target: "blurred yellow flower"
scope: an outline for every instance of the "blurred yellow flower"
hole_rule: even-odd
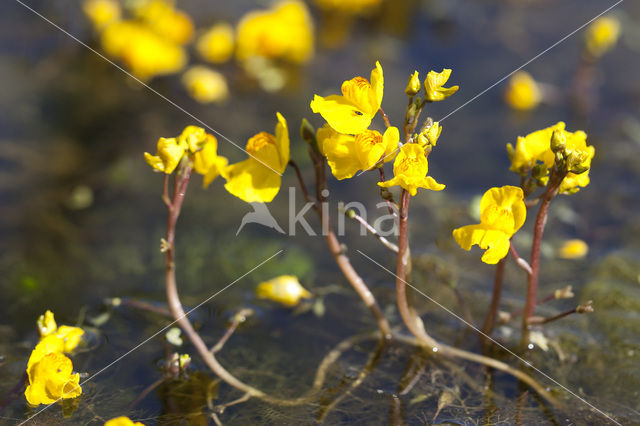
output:
[[[571,239],[566,241],[558,248],[557,252],[557,256],[564,259],[579,259],[584,257],[587,255],[589,248],[586,242],[582,240],[578,239]]]
[[[430,145],[435,147],[442,131],[442,127],[440,126],[439,122],[434,122],[431,126],[422,132],[418,136],[417,141],[423,148]]]
[[[186,44],[193,38],[194,28],[191,18],[185,13],[174,8],[173,2],[162,0],[138,0],[135,4],[134,13],[142,21],[151,29],[163,37],[175,43],[182,44]]]
[[[620,34],[620,22],[614,17],[607,16],[596,19],[588,28],[585,34],[585,49],[588,55],[594,58],[598,58],[615,46]]]
[[[508,82],[504,95],[504,98],[507,104],[512,108],[518,110],[530,110],[538,106],[542,98],[542,92],[535,81],[530,74],[525,71],[519,71],[512,75]]]
[[[453,230],[453,236],[457,242],[463,249],[468,251],[475,244],[486,250],[481,259],[486,264],[495,264],[507,255],[510,245],[510,237],[524,224],[526,217],[526,209],[522,188],[511,186],[504,186],[500,188],[490,188],[483,196],[480,203],[481,215],[481,223],[476,225],[469,225]]]
[[[182,82],[189,93],[197,102],[204,103],[219,102],[225,100],[228,96],[228,89],[226,80],[223,74],[203,66],[193,66],[186,71],[182,77]]]
[[[379,161],[388,162],[394,159],[398,147],[399,137],[399,130],[395,127],[388,128],[382,136],[377,130],[367,130],[354,136],[339,133],[332,129],[328,124],[317,130],[318,147],[327,160],[334,176],[340,180],[351,177],[360,170],[368,170],[375,166]]]
[[[259,284],[256,290],[257,297],[261,299],[268,299],[272,301],[280,303],[288,307],[292,307],[297,305],[302,298],[311,298],[311,293],[302,286],[296,276],[288,275],[283,275]]]
[[[313,112],[321,114],[331,127],[339,133],[354,134],[361,133],[367,129],[373,118],[380,108],[383,96],[384,82],[382,67],[378,61],[371,73],[371,81],[359,76],[343,82],[341,89],[343,96],[333,95],[325,97],[315,95],[310,105]]]
[[[555,159],[554,153],[551,149],[551,140],[554,132],[562,137],[565,146],[563,150],[570,171],[563,180],[559,188],[559,193],[573,193],[578,191],[580,187],[586,186],[590,183],[589,172],[592,159],[595,153],[595,148],[586,144],[587,134],[582,131],[571,132],[565,131],[565,122],[559,122],[553,126],[534,132],[524,137],[518,137],[515,148],[511,144],[507,144],[507,149],[511,162],[510,170],[523,175],[527,173],[537,164],[542,164],[548,173],[549,169],[553,166]]]
[[[275,131],[275,136],[265,132],[258,133],[249,139],[246,146],[246,150],[250,155],[249,159],[230,165],[222,170],[222,175],[227,181],[225,188],[233,195],[247,202],[271,202],[279,191],[281,184],[281,175],[284,171],[289,161],[289,147],[290,143],[286,120],[281,114],[277,113],[278,122]]]
[[[298,0],[286,0],[275,3],[269,10],[253,11],[246,14],[240,21],[237,27],[237,46],[236,55],[239,60],[244,61],[255,56],[274,59],[282,59],[296,63],[304,63],[312,58],[314,51],[314,36],[313,25],[310,14],[305,3]]]
[[[25,391],[25,396],[30,405],[49,404],[53,403],[60,399],[66,399],[78,397],[82,392],[79,382],[80,377],[78,373],[72,375],[73,367],[71,360],[59,352],[50,352],[41,357],[38,352],[38,346],[32,353],[40,358],[36,361],[29,360],[30,367],[27,371],[29,380],[29,384]]]
[[[233,54],[234,48],[234,29],[229,23],[220,23],[211,27],[198,38],[196,44],[196,49],[201,57],[206,60],[213,63],[221,63],[229,60]]]
[[[101,43],[105,52],[112,57],[122,60],[129,70],[138,78],[142,80],[148,80],[157,75],[170,74],[180,71],[187,64],[187,55],[181,46],[161,36],[143,24],[131,21],[121,21],[109,25],[102,34]]]
[[[59,344],[60,348],[55,350],[58,351],[68,353],[73,351],[81,341],[85,331],[81,328],[63,325],[58,327],[55,320],[54,315],[50,310],[46,310],[45,314],[41,315],[37,321],[37,325],[40,336],[43,341],[45,337],[52,336],[60,340],[60,342],[56,342],[52,339],[48,339],[44,347],[52,348]]]
[[[358,15],[365,14],[374,10],[381,4],[382,0],[347,0],[349,1],[341,0],[314,0],[314,3],[320,8],[329,11],[347,15]]]
[[[425,100],[430,102],[441,101],[457,92],[460,86],[453,86],[449,88],[442,87],[444,86],[450,77],[452,70],[444,68],[442,72],[438,73],[434,71],[430,71],[427,76],[424,83],[425,91]]]
[[[432,177],[426,176],[428,172],[428,161],[425,155],[425,149],[418,144],[414,143],[410,143],[402,146],[399,153],[395,159],[393,168],[394,176],[391,180],[377,183],[382,187],[400,186],[407,191],[413,196],[415,196],[418,188],[423,188],[438,191],[445,189],[445,185],[437,183]]]
[[[142,423],[140,422],[133,422],[132,420],[125,416],[121,416],[110,420],[104,423],[104,426],[146,426]]]
[[[121,16],[121,10],[120,3],[116,0],[88,0],[83,3],[83,10],[85,14],[90,20],[96,30],[100,31],[110,24],[120,20]]]

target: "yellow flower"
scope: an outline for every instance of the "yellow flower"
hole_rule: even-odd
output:
[[[188,42],[192,39],[194,31],[194,27],[190,17],[185,13],[174,8],[172,3],[165,0],[143,0],[138,2],[135,11],[136,16],[140,19],[150,28],[158,34],[167,39],[178,44],[184,44]]]
[[[31,371],[32,367],[36,364],[46,355],[50,353],[62,353],[65,345],[63,340],[59,337],[55,335],[51,334],[43,337],[41,339],[32,352],[28,361],[27,372]]]
[[[318,148],[327,159],[334,176],[340,180],[351,177],[360,170],[368,170],[375,166],[380,160],[387,162],[393,160],[398,147],[399,137],[399,130],[395,127],[388,128],[383,135],[374,130],[367,130],[354,136],[338,133],[329,126],[325,125],[317,131]]]
[[[544,129],[533,132],[524,137],[518,136],[515,148],[510,144],[507,144],[507,149],[510,154],[511,165],[510,170],[520,174],[525,174],[539,162],[544,164],[547,169],[553,165],[554,161],[554,155],[550,148],[551,137],[554,131],[559,130],[564,130],[565,126],[565,122],[559,122],[556,124]]]
[[[255,56],[274,59],[282,59],[297,63],[304,63],[312,58],[314,50],[314,41],[313,24],[306,4],[298,0],[285,0],[274,4],[270,10],[249,12],[240,21],[237,28],[237,46],[236,55],[239,60],[244,61]]]
[[[222,175],[227,181],[225,188],[233,195],[247,202],[271,202],[279,191],[281,184],[281,175],[284,171],[289,161],[289,135],[286,121],[281,114],[277,113],[278,123],[275,130],[275,136],[265,132],[258,133],[248,140],[246,150],[252,157],[240,162],[230,165],[222,170]]]
[[[190,155],[193,161],[193,167],[196,172],[204,176],[203,185],[206,188],[222,171],[227,165],[227,158],[217,155],[217,140],[213,135],[207,134],[203,128],[195,126],[187,126],[179,136],[174,138],[160,138],[157,147],[158,155],[152,155],[147,152],[143,153],[147,162],[153,169],[170,175],[182,160],[185,155]]]
[[[409,77],[407,85],[405,89],[405,93],[409,96],[414,96],[419,92],[422,87],[422,84],[419,78],[419,74],[418,71],[414,71],[414,73]]]
[[[165,138],[161,137],[158,141],[157,146],[157,155],[154,156],[147,152],[143,153],[147,162],[154,170],[166,173],[167,174],[171,174],[179,164],[187,149],[187,146],[183,143],[179,143],[176,138]]]
[[[193,66],[184,73],[182,77],[182,82],[189,93],[194,99],[201,103],[219,102],[226,99],[228,95],[228,89],[226,80],[223,74],[203,66]]]
[[[430,102],[441,101],[457,92],[460,86],[453,86],[449,88],[442,87],[448,80],[452,71],[451,69],[443,69],[443,71],[439,73],[432,71],[429,72],[424,83],[425,91],[425,100]]]
[[[28,369],[29,383],[25,391],[25,396],[30,405],[49,404],[53,403],[60,399],[66,399],[78,397],[82,392],[79,382],[80,377],[78,373],[72,375],[73,367],[71,360],[59,352],[50,352],[43,356],[41,356],[37,362],[28,361],[32,366]],[[37,346],[32,355],[37,352]]]
[[[283,275],[259,284],[256,290],[256,294],[258,298],[271,300],[282,304],[288,307],[292,307],[298,304],[302,298],[311,298],[311,293],[302,286],[296,276],[288,275]]]
[[[357,15],[366,14],[379,6],[382,0],[347,0],[349,1],[341,0],[315,0],[314,3],[320,8],[328,11],[346,15]]]
[[[187,57],[183,48],[176,43],[163,37],[144,25],[133,21],[121,21],[109,25],[102,34],[101,41],[103,48],[108,55],[122,60],[134,75],[141,80],[147,80],[157,75],[170,74],[180,71],[187,64]]]
[[[109,420],[105,422],[104,426],[146,426],[142,423],[138,422],[133,422],[132,420],[125,416],[122,416]]]
[[[435,147],[442,131],[442,127],[440,126],[439,122],[434,122],[429,128],[419,134],[417,140],[419,144],[423,147],[430,145]]]
[[[119,2],[115,0],[88,0],[83,3],[83,10],[85,14],[91,21],[95,29],[100,31],[110,24],[120,20],[121,14],[121,10]]]
[[[600,17],[590,25],[585,34],[585,48],[587,53],[596,59],[614,47],[619,37],[620,31],[620,23],[616,18],[610,17]]]
[[[504,95],[504,98],[507,104],[512,108],[518,110],[530,110],[536,107],[542,99],[542,93],[536,82],[529,73],[522,71],[518,71],[510,78]]]
[[[41,315],[37,321],[38,330],[42,341],[44,341],[47,336],[55,337],[61,341],[59,343],[52,339],[48,339],[44,347],[49,348],[60,346],[60,349],[54,350],[57,351],[68,353],[73,351],[81,341],[85,331],[81,328],[63,325],[58,327],[55,320],[54,315],[50,310],[46,310],[45,314]]]
[[[556,158],[551,148],[551,141],[554,131],[559,133],[565,141],[564,153],[567,158],[570,171],[563,180],[559,189],[559,193],[573,193],[578,191],[579,187],[583,187],[589,184],[589,171],[592,159],[595,153],[594,147],[586,144],[586,133],[582,131],[571,132],[565,131],[565,122],[559,122],[553,126],[534,132],[524,137],[518,137],[515,149],[511,144],[507,144],[507,149],[511,162],[510,170],[523,175],[527,173],[537,164],[542,164],[547,171],[551,168]],[[571,171],[583,170],[583,173],[575,173]]]
[[[586,242],[582,240],[578,239],[573,239],[565,241],[558,249],[557,252],[558,257],[565,259],[579,259],[584,257],[587,255],[589,248]]]
[[[524,195],[521,188],[512,186],[504,186],[500,188],[492,188],[483,195],[480,205],[481,213],[481,223],[476,225],[470,225],[455,229],[452,234],[458,244],[467,251],[475,244],[486,250],[481,259],[486,264],[495,264],[507,255],[510,245],[510,237],[524,224],[526,217],[526,207],[524,203]]]
[[[325,97],[315,95],[310,105],[313,113],[320,113],[332,128],[338,132],[348,134],[356,134],[361,133],[368,128],[373,118],[380,108],[383,95],[384,83],[382,67],[378,61],[371,73],[371,81],[359,76],[347,81],[343,82],[341,89],[343,96],[333,95]]]
[[[229,23],[221,23],[215,25],[209,29],[199,37],[196,43],[196,49],[201,57],[206,60],[213,63],[220,63],[228,61],[232,56],[234,48],[234,29]]]
[[[413,196],[415,196],[418,188],[423,188],[438,191],[445,189],[445,185],[437,183],[432,177],[426,176],[428,172],[428,161],[425,155],[425,149],[418,144],[410,143],[402,146],[399,153],[395,159],[393,168],[394,176],[391,180],[384,182],[379,182],[378,185],[382,187],[400,186],[407,191]]]

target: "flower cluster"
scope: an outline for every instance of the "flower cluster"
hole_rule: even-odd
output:
[[[382,65],[376,61],[376,67],[372,70],[370,80],[359,76],[343,82],[341,89],[343,95],[332,95],[324,97],[315,95],[310,105],[313,112],[319,113],[328,123],[318,130],[316,135],[319,151],[325,156],[334,176],[339,180],[353,177],[356,172],[370,170],[394,159],[394,178],[386,182],[379,183],[380,187],[400,186],[415,195],[419,187],[434,190],[441,190],[445,187],[427,175],[428,167],[427,156],[441,134],[442,127],[436,122],[425,128],[409,143],[400,147],[400,136],[398,128],[388,124],[384,134],[369,128],[373,118],[380,111],[384,89],[384,79]],[[429,72],[425,82],[425,102],[441,101],[457,91],[457,86],[446,88],[442,87],[449,78],[451,71],[446,69],[441,73]],[[412,101],[422,86],[416,71],[409,80],[406,92]]]
[[[270,202],[278,194],[281,184],[281,176],[289,161],[289,137],[286,120],[278,113],[275,135],[264,132],[260,132],[248,140],[245,151],[250,155],[246,160],[230,165],[225,157],[218,155],[217,139],[212,135],[206,133],[204,129],[196,126],[189,126],[177,137],[159,138],[156,156],[145,151],[144,155],[147,162],[155,171],[172,174],[182,162],[191,166],[196,173],[203,175],[203,186],[207,188],[216,177],[221,176],[226,180],[225,188],[233,195],[247,202]]]
[[[118,0],[87,0],[84,4],[84,11],[100,35],[102,47],[108,55],[121,61],[137,77],[143,80],[149,80],[155,76],[175,73],[183,69],[187,63],[187,55],[183,46],[193,38],[194,27],[190,17],[183,12],[175,9],[171,3],[165,0],[147,0],[136,2],[130,13],[132,17],[122,20],[122,13]]]
[[[75,398],[81,394],[82,390],[79,384],[79,373],[73,374],[73,368],[72,361],[63,354],[73,351],[81,341],[84,332],[81,328],[62,325],[58,327],[51,311],[47,310],[45,314],[40,316],[37,323],[40,336],[40,341],[33,350],[28,361],[27,370],[29,384],[25,391],[25,396],[30,405],[50,404],[62,399]]]
[[[594,147],[586,144],[587,134],[582,131],[571,132],[565,131],[565,122],[559,122],[554,125],[544,129],[536,131],[524,137],[518,137],[515,147],[507,143],[507,150],[511,163],[510,170],[524,176],[532,172],[541,187],[547,184],[550,169],[560,161],[558,166],[564,168],[566,174],[559,187],[559,192],[568,194],[576,192],[589,184],[589,171],[595,151]]]

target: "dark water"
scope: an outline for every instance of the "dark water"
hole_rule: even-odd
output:
[[[487,396],[488,374],[478,365],[429,357],[399,342],[377,355],[375,342],[366,339],[350,347],[329,371],[322,395],[309,404],[286,408],[253,400],[228,408],[219,419],[228,424],[306,424],[322,416],[328,403],[354,383],[365,364],[371,367],[364,381],[327,412],[326,423],[431,423],[443,392],[454,396],[438,415],[436,423],[467,424],[602,424],[608,421],[575,396],[582,398],[623,424],[640,423],[640,199],[637,195],[640,147],[639,4],[625,1],[613,11],[623,21],[623,39],[598,64],[593,108],[586,114],[577,114],[565,97],[525,115],[512,112],[501,101],[501,84],[446,118],[442,136],[430,160],[430,174],[448,187],[443,193],[421,193],[412,204],[412,245],[415,286],[455,312],[461,311],[445,281],[455,281],[478,323],[489,305],[493,268],[479,262],[478,251],[462,252],[451,237],[451,229],[472,222],[467,213],[470,199],[490,187],[519,183],[509,171],[504,145],[525,133],[565,120],[570,130],[584,129],[596,151],[589,186],[576,195],[554,200],[545,238],[540,294],[572,284],[577,298],[541,306],[539,314],[551,316],[592,298],[596,312],[551,323],[544,330],[551,349],[532,351],[532,363],[576,395],[532,372],[570,408],[552,411],[505,374],[493,375],[494,398]],[[153,150],[158,137],[175,135],[194,121],[13,0],[0,5],[0,356],[0,399],[9,394],[0,419],[12,424],[33,414],[20,394],[11,399],[10,391],[19,382],[36,339],[35,319],[48,308],[54,311],[59,323],[82,323],[92,334],[91,348],[73,357],[75,370],[94,374],[169,323],[160,316],[125,307],[106,307],[105,298],[127,297],[163,304],[163,259],[157,244],[164,234],[165,212],[160,197],[162,179],[145,165],[141,152]],[[310,173],[305,144],[295,134],[303,116],[320,125],[307,106],[314,93],[334,93],[344,79],[368,74],[377,58],[383,63],[386,84],[383,105],[394,124],[400,124],[406,101],[403,90],[410,71],[453,68],[452,83],[462,87],[452,99],[430,106],[429,116],[442,118],[614,3],[593,0],[537,1],[409,1],[388,3],[386,13],[357,21],[344,45],[334,49],[319,48],[313,61],[298,70],[292,83],[278,94],[267,94],[250,85],[233,64],[221,67],[231,81],[232,99],[220,106],[201,106],[184,95],[177,76],[154,79],[152,86],[241,146],[254,133],[273,130],[277,110],[288,119],[292,136],[292,156]],[[309,390],[319,361],[344,339],[376,329],[367,311],[340,274],[321,237],[288,237],[252,224],[235,236],[241,217],[251,208],[226,193],[219,181],[203,192],[197,178],[190,188],[178,228],[177,256],[178,278],[184,305],[195,306],[283,248],[283,253],[238,282],[198,310],[193,316],[208,344],[218,340],[235,310],[251,306],[257,313],[235,333],[218,358],[241,379],[274,395],[295,397]],[[216,385],[190,345],[180,348],[194,357],[191,379],[164,383],[131,409],[127,405],[162,375],[159,366],[166,349],[160,337],[149,341],[84,385],[78,410],[67,420],[56,405],[33,419],[41,424],[99,422],[123,414],[150,424],[185,418],[194,424],[208,423],[206,390],[217,390],[214,406],[242,396],[225,385]],[[324,315],[298,314],[255,300],[253,292],[257,282],[282,274],[297,274],[308,289],[329,292],[323,299]],[[372,237],[358,237],[356,225],[346,224],[353,233],[345,238],[352,261],[375,292],[394,326],[402,324],[393,305],[393,277],[357,253],[359,249],[391,269],[395,260]],[[525,67],[538,79],[568,91],[579,59],[583,32],[579,32]],[[413,298],[433,336],[477,352],[477,336],[444,310],[418,295]],[[30,6],[93,47],[92,34],[77,2],[31,2]],[[202,26],[223,18],[235,22],[253,3],[192,1],[179,3]],[[329,182],[333,200],[363,201],[377,215],[376,177],[370,172],[346,182]],[[518,268],[508,267],[503,310],[516,310],[523,304],[524,278]],[[580,260],[553,260],[553,251],[565,238],[583,238],[590,246],[589,256]],[[269,207],[279,223],[286,224],[288,187],[295,184],[292,171],[286,171],[282,192]],[[495,334],[507,347],[517,347],[518,323]],[[221,139],[220,152],[234,161],[245,155]],[[516,235],[516,243],[524,256],[531,223]],[[421,372],[411,391],[398,396],[400,386],[414,376],[413,371]],[[107,312],[108,321],[93,329],[91,322]],[[309,223],[318,231],[318,221],[309,213]],[[517,360],[497,353],[513,366]],[[92,200],[82,202],[88,188]]]

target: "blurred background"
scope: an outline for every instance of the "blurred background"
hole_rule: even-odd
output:
[[[93,331],[90,348],[74,357],[75,370],[92,374],[168,323],[160,316],[108,303],[114,297],[142,300],[161,306],[164,300],[163,259],[158,249],[167,215],[161,199],[162,177],[147,166],[142,152],[154,152],[158,138],[176,136],[197,118],[218,132],[218,152],[234,162],[246,158],[240,149],[255,132],[274,132],[276,111],[289,121],[292,154],[310,183],[313,175],[298,129],[303,117],[319,128],[324,122],[308,108],[313,95],[338,93],[341,82],[358,75],[368,78],[377,59],[383,65],[385,82],[384,108],[394,125],[403,125],[406,80],[415,69],[423,79],[429,70],[454,69],[449,84],[461,87],[451,99],[429,105],[425,114],[442,123],[443,133],[429,159],[429,174],[448,187],[443,193],[423,192],[413,200],[411,233],[415,285],[457,313],[454,286],[464,297],[477,322],[485,313],[490,297],[494,268],[479,262],[479,251],[464,252],[453,242],[451,229],[474,222],[470,201],[492,186],[519,185],[519,177],[510,171],[505,145],[535,130],[563,121],[569,131],[584,130],[596,150],[588,188],[553,200],[543,248],[541,295],[572,284],[576,298],[541,306],[540,313],[550,316],[591,299],[596,312],[555,322],[545,328],[544,343],[533,352],[533,364],[623,423],[640,419],[640,198],[637,191],[640,172],[640,4],[624,1],[605,15],[618,27],[600,29],[605,40],[593,47],[584,28],[527,65],[524,73],[496,83],[615,3],[598,0],[385,0],[284,2],[250,1],[26,1],[8,0],[0,5],[0,369],[1,423],[33,414],[21,394],[11,396],[37,338],[35,321],[47,308],[55,312],[59,323],[80,324]],[[321,238],[298,234],[294,239],[258,225],[248,225],[236,236],[240,220],[252,207],[227,193],[219,179],[204,191],[197,177],[191,185],[177,231],[178,278],[185,306],[194,306],[282,248],[285,252],[201,308],[194,317],[208,341],[216,342],[235,310],[249,306],[257,312],[232,338],[219,357],[240,378],[274,394],[297,395],[308,389],[321,356],[346,337],[376,328],[367,311],[341,275]],[[327,422],[385,423],[399,418],[411,425],[431,422],[444,388],[457,395],[439,414],[437,424],[513,423],[517,415],[526,422],[604,421],[559,389],[557,394],[572,404],[572,412],[542,410],[531,393],[517,410],[518,384],[498,374],[491,405],[470,383],[484,384],[484,371],[476,365],[459,365],[473,380],[465,382],[450,368],[429,362],[419,383],[406,396],[394,397],[405,369],[427,361],[410,347],[394,347],[383,355],[365,382],[327,415]],[[187,343],[177,350],[194,354],[194,375],[175,384],[164,383],[130,409],[126,406],[162,375],[158,366],[166,348],[159,336],[87,384],[76,412],[67,421],[85,423],[127,414],[145,421],[207,423],[207,401],[200,389],[216,385]],[[393,302],[393,277],[357,254],[357,248],[392,268],[394,259],[373,237],[359,237],[357,224],[347,223],[349,255],[395,324],[400,324]],[[316,296],[309,310],[291,311],[254,298],[257,283],[281,274],[295,274]],[[318,404],[286,409],[252,401],[227,409],[222,422],[298,424],[318,417]],[[476,336],[446,312],[419,296],[414,299],[433,335],[444,341],[477,351]],[[333,202],[359,201],[370,207],[370,221],[383,214],[373,172],[345,181],[329,180]],[[370,342],[356,346],[331,369],[327,399],[353,380],[376,346]],[[503,310],[517,310],[523,303],[525,276],[509,264]],[[281,192],[268,207],[282,226],[288,222],[288,188],[297,185],[292,169],[286,171]],[[557,252],[566,239],[584,239],[589,253],[565,260]],[[517,345],[519,321],[503,326],[496,335],[508,346]],[[528,256],[532,218],[514,240],[522,256]],[[61,420],[61,410],[54,406],[38,417],[44,423]],[[221,384],[218,404],[241,395]],[[377,116],[372,127],[383,130],[384,122]],[[309,213],[308,222],[318,231],[317,219]]]

